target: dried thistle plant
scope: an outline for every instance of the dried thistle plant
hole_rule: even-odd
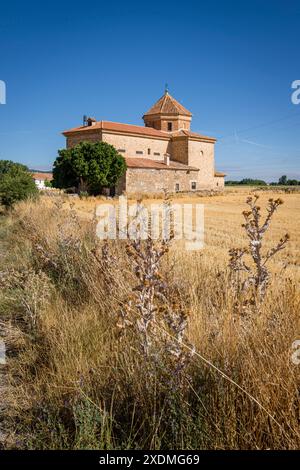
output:
[[[273,215],[284,202],[280,199],[269,199],[267,209],[267,216],[261,224],[261,208],[256,204],[260,196],[256,195],[253,197],[248,197],[246,201],[250,210],[242,212],[246,223],[242,224],[247,236],[249,240],[249,244],[247,248],[239,248],[229,250],[230,260],[229,265],[232,275],[232,284],[237,295],[243,294],[252,288],[254,292],[250,302],[254,303],[262,301],[265,297],[270,280],[270,272],[267,265],[271,258],[277,253],[285,248],[287,243],[290,238],[288,234],[284,235],[274,247],[263,255],[263,239],[266,232],[269,228]],[[250,255],[255,268],[250,267],[245,260],[245,255]]]
[[[133,302],[138,314],[136,318],[136,328],[139,335],[141,348],[145,357],[149,357],[152,344],[156,330],[157,299],[162,297],[165,287],[160,271],[161,258],[169,251],[169,243],[165,240],[155,243],[150,236],[145,242],[139,239],[130,241],[127,246],[126,252],[130,259],[132,268],[138,282],[133,288],[133,294],[132,302],[128,306],[131,310]]]
[[[163,373],[168,375],[165,381],[169,387],[179,383],[182,372],[187,365],[192,354],[184,347],[187,342],[186,333],[188,322],[188,311],[184,302],[180,297],[180,293],[178,289],[171,285],[164,278],[162,270],[163,257],[168,253],[174,237],[174,233],[172,229],[172,210],[171,201],[165,193],[164,206],[164,216],[169,218],[170,230],[168,236],[163,235],[160,239],[154,241],[150,234],[145,241],[138,238],[129,240],[126,249],[134,275],[138,282],[133,286],[129,300],[120,311],[118,326],[123,332],[127,327],[135,328],[139,345],[143,357],[147,360],[150,368],[149,359],[154,368],[168,367]]]

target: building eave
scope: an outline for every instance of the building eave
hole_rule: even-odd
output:
[[[203,142],[210,143],[216,143],[217,139],[215,138],[210,137],[206,136],[195,136],[183,135],[180,135],[176,136],[171,136],[171,139],[174,140],[187,140]]]
[[[151,139],[164,140],[170,140],[170,134],[166,132],[160,131],[153,128],[128,124],[105,121],[98,121],[95,125],[70,129],[62,132],[65,137],[80,135],[78,136],[83,136],[90,133],[104,133],[116,135],[124,135],[136,137],[142,137]],[[112,128],[113,125],[117,128]]]
[[[166,141],[170,140],[171,136],[165,135],[158,136],[156,135],[148,134],[136,133],[124,131],[118,131],[102,129],[102,133],[104,134],[123,135],[125,134],[132,137],[146,138],[150,139],[161,140],[166,140]]]
[[[161,161],[138,157],[124,157],[127,165],[127,169],[135,169],[150,170],[152,169],[166,171],[199,171],[199,168],[198,168],[183,164],[174,160],[170,160],[169,165]]]
[[[169,113],[164,113],[166,112],[162,113],[144,114],[142,117],[142,119],[146,118],[150,118],[154,120],[159,119],[163,120],[164,119],[168,119],[172,117],[178,118],[179,117],[183,120],[185,120],[190,121],[192,117],[192,114],[189,115],[185,114],[171,112]]]

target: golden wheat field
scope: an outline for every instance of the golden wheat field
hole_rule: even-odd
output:
[[[235,276],[236,258],[229,267],[229,250],[247,246],[247,236],[242,224],[246,198],[255,192],[253,188],[231,189],[215,196],[195,197],[178,197],[174,202],[202,202],[205,206],[205,248],[194,253],[184,250],[181,242],[172,242],[169,246],[158,240],[138,244],[118,241],[100,242],[96,237],[93,216],[96,206],[108,201],[100,198],[81,199],[67,196],[42,196],[39,200],[19,203],[10,214],[1,217],[1,245],[0,308],[1,324],[5,330],[8,355],[5,400],[5,435],[0,439],[3,448],[42,449],[296,449],[300,446],[299,415],[300,365],[292,361],[293,343],[300,338],[299,295],[300,261],[299,251],[300,194],[260,190],[258,199],[263,221],[269,198],[280,198],[285,202],[276,209],[262,241],[263,254],[270,253],[284,235],[289,234],[283,249],[271,256],[268,264],[271,275],[261,298],[251,290],[244,292]],[[246,253],[247,263],[252,266],[250,254]],[[249,276],[244,270],[240,276]],[[258,287],[265,281],[261,277]]]
[[[289,233],[291,239],[286,250],[278,254],[272,265],[272,269],[279,271],[284,268],[289,275],[300,280],[300,193],[285,193],[281,191],[257,191],[252,187],[244,188],[239,187],[235,188],[226,188],[223,194],[203,197],[194,196],[190,197],[182,196],[173,198],[171,202],[183,204],[194,204],[199,203],[204,204],[205,222],[205,246],[203,255],[213,263],[222,264],[228,260],[228,250],[233,247],[242,247],[245,243],[245,234],[242,227],[243,219],[242,213],[247,207],[245,203],[248,196],[256,193],[260,195],[259,204],[264,210],[269,199],[280,197],[284,202],[283,208],[274,217],[270,231],[266,235],[265,246],[268,250],[274,241],[278,241],[284,233]],[[84,217],[93,217],[96,206],[108,202],[104,199],[89,198],[85,200],[76,199],[72,200],[78,213]],[[154,199],[148,198],[142,201],[146,207],[163,201],[161,199]],[[117,205],[117,201],[109,201],[109,202]],[[129,205],[134,201],[129,199]]]

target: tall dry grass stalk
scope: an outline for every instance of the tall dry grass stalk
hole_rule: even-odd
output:
[[[300,443],[299,422],[299,367],[291,363],[291,345],[299,333],[299,294],[296,283],[283,273],[269,278],[258,315],[238,315],[236,307],[236,297],[226,259],[221,267],[212,263],[206,252],[192,254],[162,241],[147,240],[127,243],[108,241],[101,243],[95,238],[95,222],[80,217],[66,199],[60,200],[54,197],[35,202],[20,203],[9,218],[2,219],[1,242],[5,249],[1,267],[0,315],[15,330],[9,348],[9,369],[10,390],[7,397],[7,417],[14,425],[14,446],[23,448],[122,449],[132,448],[171,449],[297,449]]]

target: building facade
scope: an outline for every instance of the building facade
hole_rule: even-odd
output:
[[[141,126],[105,121],[97,121],[92,118],[88,118],[83,126],[74,128],[62,133],[66,138],[67,149],[83,141],[103,141],[113,145],[126,160],[127,170],[115,189],[117,194],[125,193],[158,193],[166,190],[170,192],[185,192],[207,190],[223,190],[225,173],[215,172],[215,159],[214,154],[215,138],[195,133],[190,130],[192,114],[177,101],[167,92],[162,96],[143,117],[145,126]]]

